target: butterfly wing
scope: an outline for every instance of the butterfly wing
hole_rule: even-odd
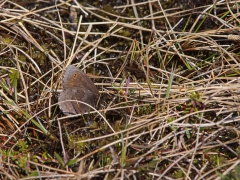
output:
[[[93,91],[87,90],[84,91],[84,96],[81,96],[81,98],[79,98],[79,94],[81,93],[83,94],[82,92],[79,92],[79,89],[76,89],[76,90],[72,97],[72,100],[78,100],[90,105],[89,106],[84,104],[80,102],[72,102],[74,108],[77,113],[86,113],[90,111],[92,111],[92,110],[90,106],[93,106],[94,107],[96,107],[97,101],[98,100],[98,96],[95,96],[97,95],[91,92]]]
[[[73,105],[72,101],[68,101],[71,100],[72,100],[72,91],[71,89],[67,89],[63,91],[60,94],[59,99],[58,97],[59,106],[62,111],[65,115],[72,115],[77,114],[77,113]]]
[[[81,88],[89,90],[96,94],[100,93],[99,92],[92,80],[84,73],[79,69],[72,65],[69,65],[66,69],[63,79],[63,89],[74,88]]]

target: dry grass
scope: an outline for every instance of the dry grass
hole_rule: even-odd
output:
[[[219,179],[240,179],[240,148],[239,144],[240,126],[239,110],[240,100],[240,91],[239,76],[240,72],[239,41],[239,1],[203,1],[190,1],[161,3],[155,0],[143,2],[131,1],[118,1],[109,4],[104,1],[85,1],[80,4],[76,1],[40,2],[19,2],[7,1],[1,2],[0,37],[0,110],[1,152],[0,175],[1,179],[36,179],[40,178],[77,179]],[[100,108],[86,115],[71,117],[64,116],[59,109],[57,99],[61,84],[62,72],[70,63],[83,68],[94,81],[101,93]]]

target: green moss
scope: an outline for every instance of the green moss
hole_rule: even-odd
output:
[[[177,169],[176,171],[175,169],[172,175],[173,178],[181,178],[185,177],[185,175],[181,169]]]

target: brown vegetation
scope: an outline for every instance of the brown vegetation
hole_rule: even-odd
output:
[[[240,120],[239,116],[240,94],[239,17],[239,1],[204,1],[200,0],[162,1],[153,0],[149,1],[82,1],[78,3],[74,0],[62,1],[8,1],[1,1],[0,18],[0,123],[1,152],[0,161],[0,179],[35,179],[39,178],[82,179],[240,179],[240,139]],[[61,79],[65,68],[71,64],[81,68],[92,78],[100,92],[99,109],[83,115],[66,116],[60,111],[57,100],[62,84]]]

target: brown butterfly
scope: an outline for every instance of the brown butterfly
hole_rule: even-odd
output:
[[[91,79],[83,72],[74,66],[73,65],[69,65],[66,69],[63,79],[63,90],[60,94],[59,99],[58,97],[59,106],[62,111],[65,115],[69,115],[82,114],[91,111],[90,107],[82,103],[76,101],[81,101],[95,107],[97,103],[99,95],[99,91],[98,90]],[[69,100],[73,100],[74,101],[69,101]]]

